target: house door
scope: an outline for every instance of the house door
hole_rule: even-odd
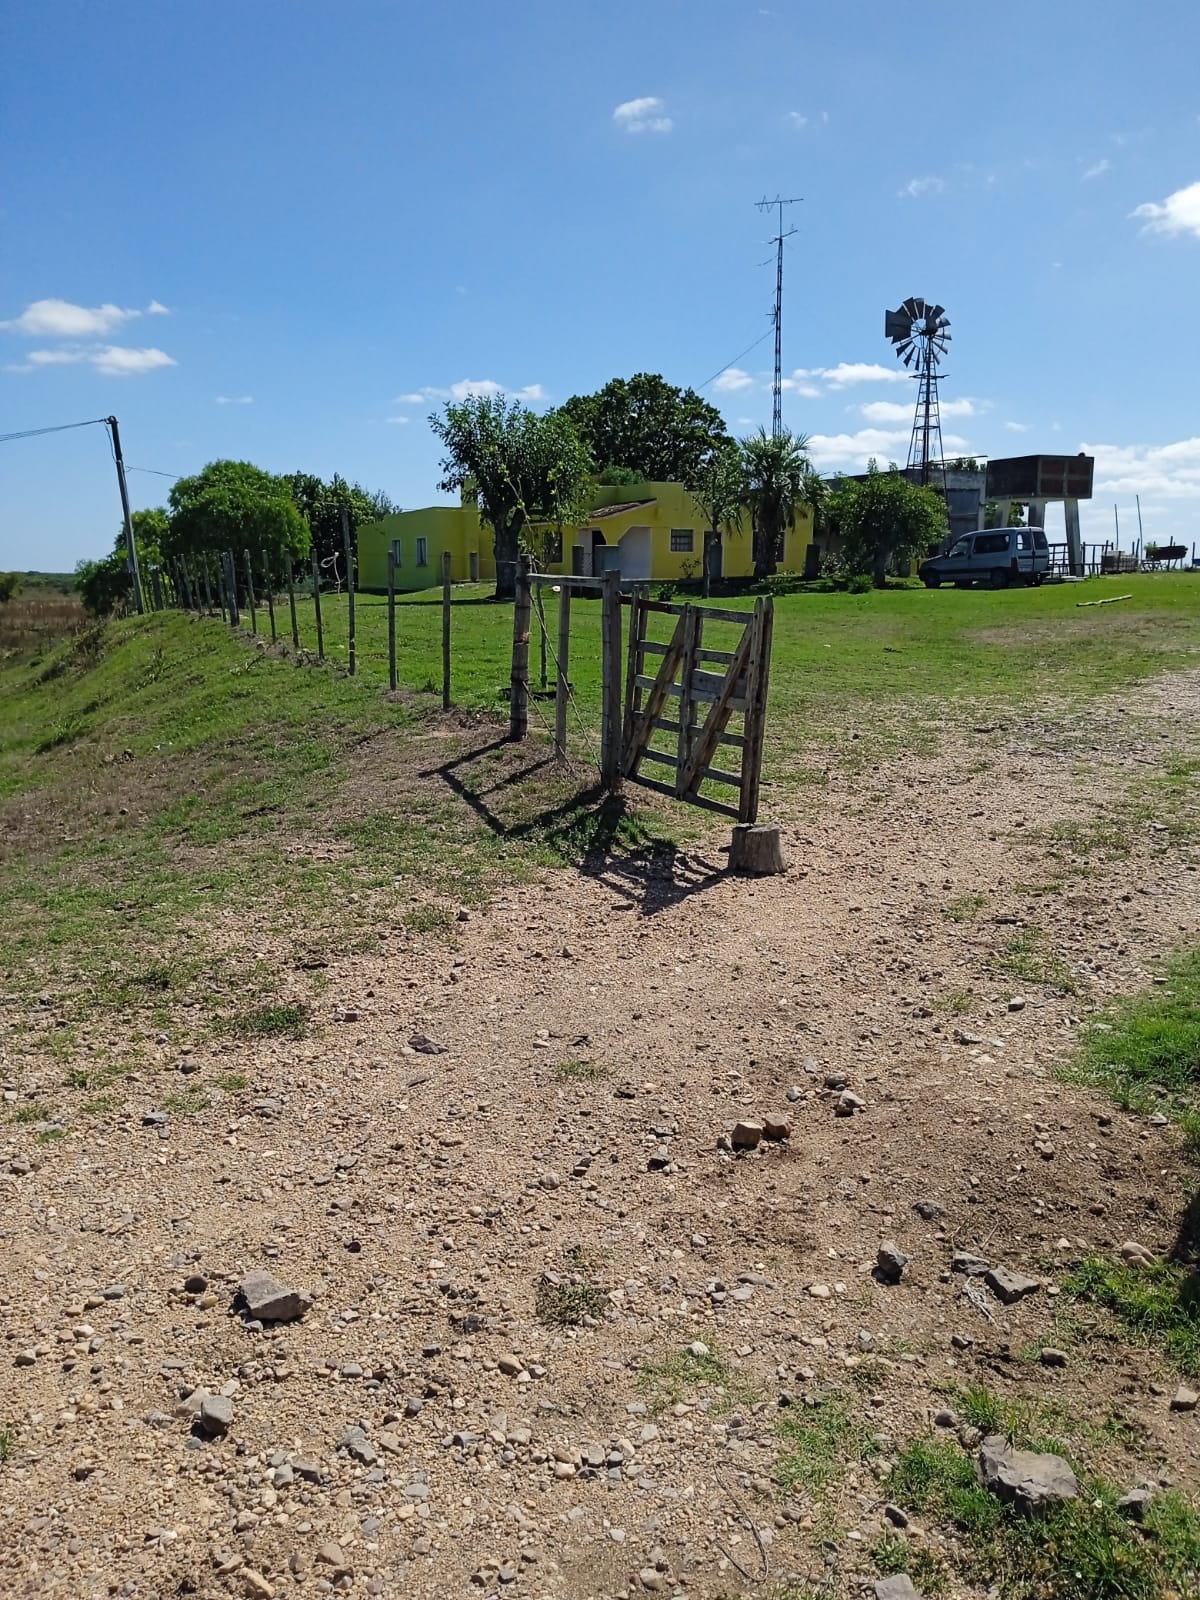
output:
[[[704,560],[706,577],[711,581],[721,580],[723,573],[723,546],[720,534],[708,530],[704,536]]]
[[[479,555],[477,551],[473,551],[469,553],[469,578],[472,583],[479,582]]]

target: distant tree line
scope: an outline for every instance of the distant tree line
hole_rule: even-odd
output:
[[[334,560],[343,550],[343,519],[345,515],[353,552],[357,529],[397,509],[386,492],[365,490],[335,474],[327,483],[312,473],[272,474],[247,462],[218,460],[192,476],[178,479],[169,491],[168,506],[134,512],[131,518],[140,567],[147,573],[154,567],[183,560],[193,570],[229,549],[240,561],[248,549],[256,575],[269,572],[273,582],[281,580],[288,566],[308,560],[314,551],[321,563]],[[94,614],[106,614],[132,598],[132,580],[128,569],[124,527],[120,528],[108,557],[79,563],[76,582],[85,607]],[[336,569],[344,579],[344,561]]]

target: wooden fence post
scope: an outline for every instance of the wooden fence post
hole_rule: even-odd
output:
[[[273,601],[273,588],[268,557],[263,555],[263,580],[266,596],[269,619],[270,635],[273,644],[276,640],[276,625]]]
[[[292,559],[289,554],[287,558],[287,583],[290,611],[291,627],[294,647],[298,652],[300,645],[296,606],[294,580],[294,571]]]
[[[516,566],[512,662],[510,681],[510,739],[522,740],[527,734],[529,685],[528,681],[529,635],[531,616],[531,592],[528,557],[522,554],[518,558]]]
[[[200,561],[199,566],[203,582],[203,591],[206,613],[211,614],[214,608],[208,554],[204,552]]]
[[[236,568],[233,554],[231,550],[223,552],[223,565],[225,573],[228,596],[230,626],[235,628],[240,626],[240,614],[237,587],[237,579]]]
[[[687,605],[684,614],[684,630],[683,653],[680,671],[680,695],[678,705],[679,730],[677,748],[676,795],[682,797],[684,793],[683,781],[690,755],[693,732],[692,721],[694,710],[694,675],[697,668],[702,630],[702,611],[695,606]]]
[[[556,759],[567,762],[568,714],[570,693],[569,670],[571,592],[570,584],[564,581],[560,588],[557,640],[557,663],[555,705],[555,745]]]
[[[754,625],[756,632],[747,672],[747,708],[745,718],[745,744],[742,755],[742,783],[739,806],[739,822],[749,824],[756,823],[765,734],[765,725],[773,628],[773,600],[768,597],[756,600]]]
[[[244,562],[247,599],[250,614],[252,635],[257,633],[256,612],[256,601],[253,583],[253,578],[250,552],[247,547],[244,551]]]
[[[630,612],[630,631],[626,672],[625,697],[622,739],[622,771],[626,771],[634,740],[634,717],[637,700],[637,678],[641,669],[643,656],[642,645],[646,635],[647,617],[642,592],[635,589],[631,597]]]
[[[442,575],[443,579],[442,608],[442,655],[443,677],[442,697],[443,711],[449,711],[451,702],[451,551],[445,550],[442,555]]]
[[[620,573],[615,569],[604,573],[602,583],[602,710],[601,779],[604,789],[610,793],[619,793],[621,786],[622,699],[621,670],[622,661]]]
[[[317,636],[317,646],[318,660],[323,662],[325,658],[323,638],[323,629],[318,556],[314,548],[311,556],[312,578],[312,586]]]
[[[346,568],[346,584],[348,600],[348,620],[349,672],[352,677],[356,672],[356,626],[354,565],[352,557],[348,509],[344,504],[341,509],[341,521]]]
[[[388,639],[389,685],[391,690],[395,691],[398,685],[397,670],[395,602],[395,540],[389,543],[387,554],[387,568],[388,590],[387,596],[388,614]]]

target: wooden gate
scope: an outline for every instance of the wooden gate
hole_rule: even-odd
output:
[[[773,620],[773,600],[758,598],[752,612],[651,601],[636,593],[624,601],[631,609],[623,736],[623,771],[626,778],[671,796],[753,824],[757,817]],[[705,630],[715,624],[739,632],[727,641],[732,648],[713,648],[705,643]],[[669,640],[648,638],[651,619],[661,614],[676,619]],[[705,783],[736,789],[736,804],[700,792]],[[648,763],[669,770],[670,781],[643,775],[642,766]],[[737,753],[727,767],[716,763],[726,750]],[[741,731],[729,731],[734,716],[742,718]],[[666,736],[666,746],[653,742],[658,735]]]

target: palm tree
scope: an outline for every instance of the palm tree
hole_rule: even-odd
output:
[[[759,432],[741,442],[746,488],[746,502],[750,510],[753,530],[754,575],[757,580],[774,574],[784,547],[784,538],[801,506],[814,503],[818,495],[811,482],[815,476],[806,452],[807,435],[792,435],[787,429],[775,438],[760,427]]]

